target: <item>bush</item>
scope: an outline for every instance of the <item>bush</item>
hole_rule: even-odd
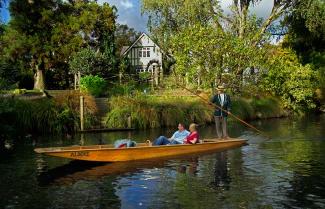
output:
[[[302,66],[299,62],[297,57],[294,52],[287,49],[278,49],[277,53],[273,53],[268,62],[268,72],[264,76],[262,84],[263,89],[270,92],[274,95],[280,97],[282,101],[282,105],[286,108],[294,111],[298,113],[305,110],[310,110],[315,109],[316,105],[314,99],[315,86],[317,79],[317,74],[312,69],[310,65]]]
[[[254,118],[254,110],[250,104],[249,101],[241,98],[236,98],[232,99],[232,111],[231,111],[232,113],[240,118],[245,120]]]
[[[102,78],[98,76],[88,75],[89,76],[85,76],[80,79],[80,83],[81,89],[93,95],[94,96],[98,97],[103,95],[105,91],[106,85],[107,84],[105,80]]]

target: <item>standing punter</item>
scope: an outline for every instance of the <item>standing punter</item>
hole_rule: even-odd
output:
[[[230,97],[228,94],[224,93],[224,86],[221,85],[216,88],[217,92],[217,94],[216,94],[212,97],[211,102],[218,106],[215,110],[214,115],[216,127],[217,134],[219,139],[224,138],[222,139],[226,139],[228,138],[227,129],[227,119],[228,113],[230,113],[231,106],[231,102]],[[218,107],[220,107],[224,110],[222,110],[219,108]],[[222,131],[219,129],[222,128]]]

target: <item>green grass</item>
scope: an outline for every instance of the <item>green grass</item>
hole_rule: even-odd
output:
[[[205,124],[213,122],[213,116],[214,108],[206,104],[196,97],[154,96],[148,96],[138,95],[133,97],[123,96],[111,97],[109,104],[110,110],[106,117],[106,126],[114,128],[123,128],[127,127],[127,121],[129,116],[131,115],[132,127],[145,129],[148,128],[154,128],[170,126],[176,126],[180,122],[184,122],[187,124],[194,122],[200,124]],[[247,120],[263,118],[278,117],[285,116],[284,111],[280,107],[280,103],[276,99],[269,97],[259,99],[255,98],[246,99],[242,98],[232,98],[232,113],[242,119]],[[236,120],[232,118],[231,120]]]
[[[0,98],[0,127],[8,127],[0,131],[5,133],[6,129],[14,130],[23,134],[30,133],[36,133],[43,134],[47,133],[56,134],[71,132],[73,132],[79,129],[79,113],[71,103],[71,98],[64,102],[53,99],[44,98],[35,100],[25,100],[10,98]],[[86,121],[86,127],[89,126],[92,120],[93,116],[92,112],[86,109],[85,117]]]
[[[198,99],[173,97],[156,97],[150,96],[123,97],[112,97],[109,104],[110,106],[110,112],[107,114],[106,123],[108,127],[127,127],[127,119],[130,114],[132,121],[132,126],[138,128],[153,128],[169,126],[175,126],[180,122],[190,123],[193,122],[201,124],[212,120],[212,115],[213,109],[210,107],[201,103]]]

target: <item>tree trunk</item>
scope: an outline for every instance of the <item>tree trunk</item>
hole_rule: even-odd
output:
[[[40,90],[44,90],[45,88],[44,73],[42,69],[41,71],[37,65],[36,68],[36,72],[34,76],[34,89]]]

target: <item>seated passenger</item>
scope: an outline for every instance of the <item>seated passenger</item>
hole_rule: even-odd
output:
[[[199,135],[197,131],[197,125],[195,123],[191,123],[189,127],[190,133],[186,138],[185,140],[184,138],[184,144],[195,144],[200,142],[199,139]]]
[[[184,139],[188,136],[190,132],[185,129],[184,124],[180,123],[178,125],[178,131],[175,132],[172,136],[173,137],[168,138],[164,136],[161,136],[154,140],[153,145],[155,146],[159,145],[176,144],[183,144]]]

